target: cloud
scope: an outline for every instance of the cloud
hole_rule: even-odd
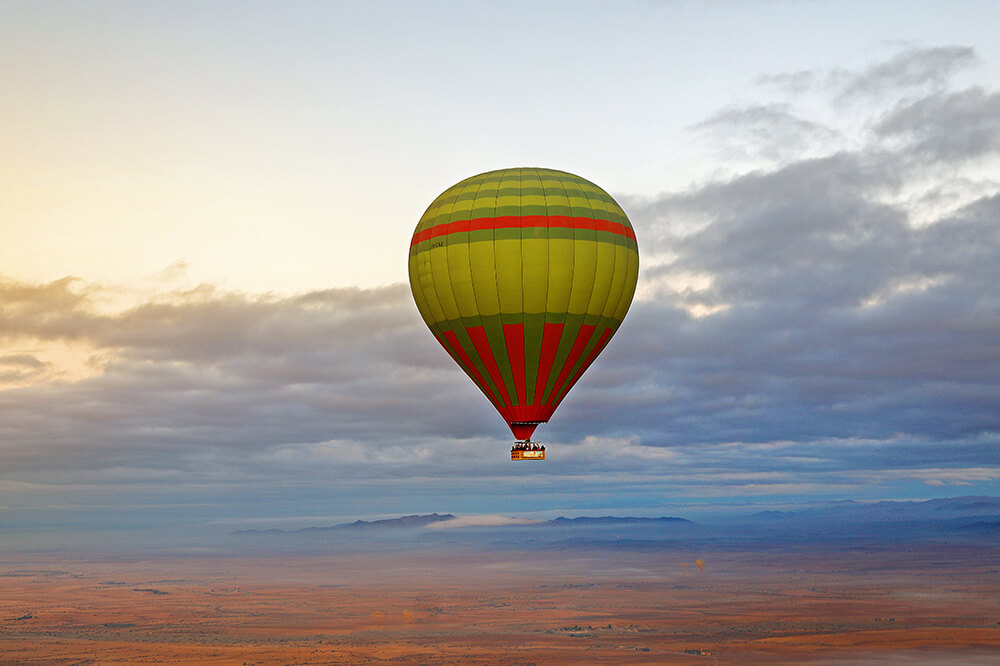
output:
[[[795,96],[818,88],[832,92],[837,103],[864,100],[880,104],[895,96],[939,90],[947,86],[955,74],[978,63],[980,59],[974,48],[959,45],[932,47],[911,47],[898,52],[888,58],[859,70],[834,69],[830,70],[813,70],[807,69],[761,75],[756,80],[757,84]]]
[[[357,512],[364,515],[439,509],[444,496],[458,503],[445,509],[489,515],[531,507],[648,506],[666,498],[886,492],[940,482],[995,487],[998,478],[1000,368],[1000,186],[974,174],[975,160],[997,157],[995,90],[948,88],[951,73],[972,60],[965,50],[910,51],[853,75],[852,86],[872,104],[858,142],[795,106],[758,104],[722,111],[702,124],[713,131],[748,126],[761,153],[781,160],[649,198],[623,197],[644,253],[639,297],[618,334],[538,436],[548,444],[545,464],[516,466],[508,460],[509,434],[489,404],[445,355],[421,322],[405,285],[324,290],[290,296],[233,292],[212,285],[158,292],[114,308],[123,289],[70,277],[41,285],[0,279],[0,376],[16,386],[0,392],[0,485],[12,489],[4,505],[131,502],[157,506],[188,502],[236,515],[297,503],[311,515]],[[87,373],[59,374],[70,361],[90,368]],[[50,351],[59,345],[79,355],[68,361]]]
[[[1000,151],[1000,92],[988,92],[978,86],[961,91],[937,93],[897,107],[878,122],[874,130],[880,137],[906,140],[910,152],[918,158],[951,162],[976,158]]]
[[[82,381],[65,384],[41,384],[0,393],[0,434],[19,465],[4,466],[9,474],[108,466],[161,465],[183,470],[193,478],[237,478],[260,471],[253,466],[259,455],[286,447],[305,447],[332,440],[362,440],[381,452],[445,431],[449,437],[467,437],[488,431],[488,413],[474,409],[481,406],[424,329],[404,285],[368,290],[328,290],[284,298],[207,290],[169,294],[110,315],[100,311],[101,287],[61,280],[48,285],[1,284],[0,292],[20,296],[1,300],[0,313],[9,340],[85,343],[111,355],[101,372]],[[12,355],[18,370],[27,369],[25,355]],[[429,405],[438,407],[436,419],[425,418]]]
[[[0,384],[13,383],[24,383],[42,375],[47,368],[47,364],[31,354],[24,353],[0,355]]]
[[[905,50],[882,62],[873,65],[859,72],[838,72],[831,78],[840,84],[840,95],[842,99],[862,97],[882,98],[886,95],[915,88],[942,88],[954,73],[977,62],[978,57],[973,48],[962,46],[944,46],[931,48],[913,48]]]
[[[609,349],[615,362],[638,368],[643,358],[656,360],[641,377],[649,391],[633,399],[630,410],[649,435],[664,442],[844,438],[863,434],[890,438],[899,433],[951,440],[994,429],[998,420],[988,397],[998,391],[988,369],[998,365],[998,302],[988,284],[997,280],[1000,254],[1000,186],[987,184],[952,208],[928,210],[921,199],[898,195],[924,186],[923,172],[910,166],[916,150],[939,162],[960,154],[945,144],[931,149],[932,138],[963,133],[962,126],[986,127],[979,135],[991,137],[993,93],[972,89],[958,92],[937,90],[901,105],[883,97],[891,112],[872,111],[880,121],[863,145],[820,156],[810,155],[631,206],[645,252],[643,296],[648,302],[632,315],[629,350]],[[863,81],[917,80],[903,75],[934,63],[967,62],[964,50],[908,52],[864,73]],[[977,142],[978,155],[997,155],[999,147],[990,138]],[[936,186],[965,177],[953,164]],[[901,138],[894,146],[883,142],[890,132]],[[678,289],[693,274],[700,283]],[[655,423],[672,423],[669,432]]]
[[[436,530],[472,527],[494,527],[517,526],[538,524],[543,521],[497,515],[473,515],[469,516],[460,516],[450,520],[444,520],[430,523],[425,526],[426,529]]]
[[[695,128],[710,133],[721,145],[727,158],[751,158],[773,160],[784,160],[794,156],[800,156],[805,152],[819,150],[840,138],[838,131],[822,124],[805,119],[796,115],[787,104],[770,104],[726,109],[699,123]]]
[[[971,485],[972,482],[989,481],[1000,479],[1000,465],[992,467],[965,467],[943,468],[922,468],[898,470],[894,471],[895,474],[909,478],[919,479],[928,485]]]
[[[816,84],[817,78],[817,73],[810,70],[798,70],[800,71],[763,75],[757,78],[756,83],[761,86],[772,87],[789,94],[796,95],[804,93]]]

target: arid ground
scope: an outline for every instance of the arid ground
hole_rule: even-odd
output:
[[[82,559],[37,555],[0,555],[0,663],[9,664],[201,663],[216,664],[353,664],[357,663],[472,664],[901,663],[1000,664],[1000,553],[997,548],[925,546],[921,548],[714,552],[677,550],[641,553],[598,551],[533,553],[385,554],[208,557],[200,556],[119,560],[107,557]]]

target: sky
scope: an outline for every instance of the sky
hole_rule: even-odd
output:
[[[193,524],[209,529],[310,525],[432,511],[541,517],[606,514],[689,515],[713,506],[792,506],[832,500],[910,499],[1000,493],[1000,81],[999,5],[992,2],[708,2],[2,2],[0,8],[0,532],[12,538]],[[426,331],[406,285],[406,251],[418,218],[438,193],[470,174],[516,165],[555,168],[582,175],[610,192],[627,211],[640,241],[641,269],[636,299],[618,335],[536,437],[550,447],[545,464],[512,464],[508,427]]]

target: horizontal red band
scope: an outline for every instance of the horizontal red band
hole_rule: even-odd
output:
[[[426,240],[455,233],[494,229],[525,228],[560,228],[593,230],[609,232],[635,240],[635,235],[632,228],[621,223],[584,217],[531,215],[529,216],[503,216],[491,218],[480,218],[468,220],[460,220],[435,226],[415,233],[411,242],[411,247]]]

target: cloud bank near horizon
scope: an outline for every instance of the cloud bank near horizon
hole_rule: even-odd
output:
[[[539,524],[544,521],[499,515],[484,515],[459,516],[452,519],[432,522],[426,525],[425,529],[435,530],[456,529],[471,527],[499,527],[532,525]]]
[[[1000,155],[1000,92],[980,85],[956,88],[953,76],[976,63],[976,52],[964,47],[908,50],[862,71],[804,71],[763,77],[765,102],[721,111],[693,129],[715,144],[735,172],[657,197],[620,196],[638,231],[643,261],[639,297],[615,340],[538,435],[560,445],[543,467],[512,469],[504,455],[508,434],[500,418],[438,347],[419,319],[405,285],[324,290],[291,296],[231,292],[211,285],[152,294],[127,307],[113,306],[120,288],[68,278],[43,285],[0,279],[1,484],[8,507],[47,506],[85,495],[95,503],[169,497],[213,498],[252,495],[262,488],[414,500],[476,493],[483,505],[454,507],[466,512],[514,501],[576,507],[582,502],[657,502],[672,497],[886,495],[962,487],[990,493],[1000,488],[1000,291],[1000,184],[993,175]]]

